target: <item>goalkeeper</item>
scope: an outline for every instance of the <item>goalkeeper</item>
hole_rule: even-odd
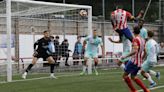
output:
[[[54,48],[55,49],[53,44],[52,43],[52,42],[49,36],[49,32],[48,31],[44,31],[43,33],[44,37],[43,37],[34,43],[34,52],[32,60],[32,62],[27,68],[23,74],[22,76],[23,80],[24,78],[25,80],[28,73],[31,69],[36,63],[39,58],[43,58],[44,62],[45,60],[49,62],[47,63],[50,63],[50,69],[51,75],[50,73],[50,78],[56,78],[54,75],[54,68],[55,64],[54,64],[55,62],[52,56],[51,55],[53,54],[50,54],[55,52]],[[36,47],[37,45],[37,49]]]

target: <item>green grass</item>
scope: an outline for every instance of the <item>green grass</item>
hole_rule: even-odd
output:
[[[50,78],[35,80],[21,81],[17,82],[5,83],[0,84],[0,92],[129,92],[129,91],[122,79],[122,71],[118,69],[114,70],[99,70],[100,74],[99,76],[92,75],[88,75],[82,76],[76,75],[80,72],[73,72],[61,74],[58,73],[57,76],[59,76],[59,79],[48,79]],[[27,77],[30,79],[31,78],[35,78],[41,76],[43,77],[48,76],[50,75],[46,74],[31,74]],[[156,80],[157,79],[153,77],[158,84],[158,86],[163,85],[164,85],[164,78],[162,77],[160,81]],[[157,89],[150,91],[153,92],[164,92],[164,88],[159,88],[161,89]],[[160,71],[162,76],[164,74],[164,68],[160,67],[162,68],[156,68],[156,70]],[[20,76],[14,76],[14,80],[19,80],[21,79]],[[149,86],[148,82],[146,81],[143,82],[148,86]],[[66,75],[73,75],[71,74],[76,74],[73,76],[63,76]],[[140,88],[136,86],[139,90]]]

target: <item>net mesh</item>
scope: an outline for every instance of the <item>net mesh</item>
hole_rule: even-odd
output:
[[[74,51],[74,46],[77,40],[77,36],[84,36],[89,35],[88,29],[89,29],[88,25],[89,17],[80,15],[79,13],[82,9],[88,12],[88,6],[83,6],[81,7],[77,5],[73,5],[59,4],[34,1],[26,2],[17,1],[19,2],[13,0],[11,3],[11,10],[12,36],[12,59],[13,59],[12,63],[15,63],[12,65],[13,73],[14,74],[21,74],[25,69],[29,63],[31,63],[33,51],[33,46],[34,42],[43,37],[42,35],[43,31],[47,30],[51,33],[49,34],[55,37],[59,35],[59,44],[60,50],[59,48],[60,53],[56,54],[58,59],[62,60],[66,58],[67,57],[72,56]],[[1,57],[0,59],[1,67],[0,71],[4,77],[3,76],[2,80],[6,80],[6,70],[7,46],[6,41],[7,43],[6,35],[7,37],[6,26],[6,3],[7,2],[4,1],[0,2],[0,29],[1,27],[0,34],[0,47],[1,45],[0,53]],[[43,68],[45,62],[41,59],[40,58],[37,65],[33,67],[32,71],[39,72],[44,71],[44,73],[49,71],[49,67],[45,68]],[[65,39],[67,39],[69,44],[68,48],[65,51],[65,44],[62,48],[61,44]],[[58,58],[58,56],[63,57],[62,58]],[[68,50],[73,52],[67,52]],[[53,57],[56,58],[56,56]]]

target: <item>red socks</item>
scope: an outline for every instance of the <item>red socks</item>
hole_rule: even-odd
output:
[[[139,78],[135,78],[134,80],[136,83],[137,84],[145,91],[143,92],[148,92],[146,87],[143,83]]]
[[[131,90],[133,92],[137,91],[136,90],[133,85],[131,80],[128,76],[124,78],[125,81],[128,86]]]

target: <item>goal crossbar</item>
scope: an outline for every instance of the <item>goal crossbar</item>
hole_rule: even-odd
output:
[[[19,2],[33,4],[39,4],[46,5],[50,5],[55,6],[53,5],[58,6],[64,7],[62,6],[68,7],[81,8],[86,8],[90,9],[91,7],[92,6],[83,5],[79,5],[69,4],[55,3],[48,2],[36,1],[31,1],[17,0],[10,0],[13,2]]]

